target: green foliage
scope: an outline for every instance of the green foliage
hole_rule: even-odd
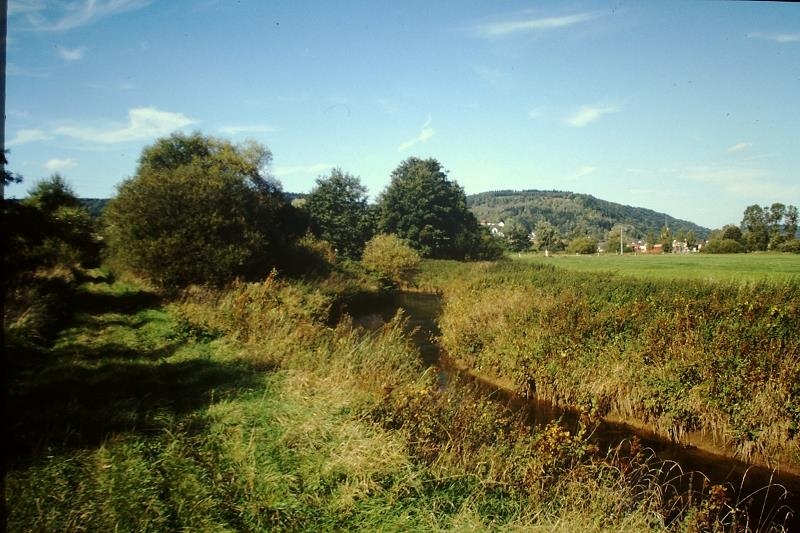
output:
[[[546,220],[541,220],[536,223],[534,230],[536,247],[541,251],[555,251],[563,249],[563,244],[561,239],[561,235],[558,229]]]
[[[328,176],[318,178],[316,186],[305,199],[304,209],[308,212],[312,232],[318,237],[328,242],[344,257],[352,259],[359,258],[366,242],[371,237],[372,229],[371,213],[367,201],[367,191],[358,178],[344,172],[338,168],[334,168]]]
[[[481,193],[467,196],[468,206],[479,220],[487,220],[495,222],[503,220],[507,223],[517,223],[532,229],[538,220],[544,219],[557,228],[560,234],[571,239],[581,236],[588,235],[600,240],[617,224],[624,224],[631,227],[631,237],[642,238],[650,231],[656,232],[666,223],[671,227],[692,230],[700,238],[705,238],[710,231],[689,221],[676,219],[665,214],[647,209],[618,204],[598,199],[588,195],[562,191],[542,191],[538,190],[512,191],[505,190]]]
[[[567,253],[588,255],[595,254],[597,251],[598,243],[596,239],[588,236],[584,237],[579,237],[570,241],[567,249]]]
[[[491,399],[478,395],[456,379],[440,391],[433,371],[425,370],[407,334],[409,323],[400,314],[372,334],[345,321],[332,328],[326,317],[329,300],[320,287],[270,276],[264,283],[235,283],[225,291],[192,286],[180,301],[163,308],[155,295],[119,282],[109,286],[98,279],[80,289],[71,326],[23,372],[8,374],[7,440],[11,445],[5,480],[5,526],[8,531],[434,531],[460,530],[657,531],[719,528],[726,516],[718,511],[726,501],[692,493],[674,500],[661,464],[647,459],[635,443],[602,456],[581,431],[572,432],[555,423],[533,429]]]
[[[108,244],[115,259],[161,288],[172,289],[195,283],[224,284],[240,276],[257,277],[265,275],[278,264],[289,246],[292,208],[283,201],[278,184],[261,175],[272,156],[266,147],[252,143],[236,146],[226,141],[196,133],[189,135],[177,133],[143,149],[136,175],[119,185],[117,196],[107,206],[105,216]]]
[[[407,242],[396,235],[379,234],[372,238],[366,245],[362,257],[363,264],[369,269],[377,273],[386,280],[399,285],[408,285],[413,284],[413,280],[419,268],[421,260],[419,253],[410,246]]]
[[[50,178],[36,182],[23,202],[3,201],[4,235],[4,264],[6,283],[23,282],[32,277],[37,269],[64,267],[71,268],[95,266],[99,259],[100,244],[95,234],[94,222],[88,212],[83,208],[68,182],[57,173]]]
[[[792,253],[796,254],[800,253],[800,239],[792,239],[784,242],[780,245],[779,250],[783,252]]]
[[[395,234],[404,239],[424,257],[463,259],[480,255],[480,246],[483,241],[475,216],[468,211],[464,191],[456,182],[448,180],[447,175],[437,160],[431,158],[424,160],[412,157],[402,162],[392,173],[390,185],[381,193],[377,204],[379,232],[387,234]]]
[[[722,238],[720,239],[715,239],[709,240],[703,250],[704,253],[717,254],[742,253],[746,252],[745,247],[737,240],[730,238]]]

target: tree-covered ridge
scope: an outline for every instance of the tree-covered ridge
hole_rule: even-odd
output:
[[[623,224],[630,227],[631,237],[642,238],[649,232],[658,233],[665,225],[674,231],[693,231],[698,238],[706,238],[710,232],[708,228],[649,209],[624,205],[599,199],[587,194],[559,191],[526,190],[522,191],[503,190],[479,193],[467,196],[468,206],[478,219],[494,222],[516,223],[531,231],[539,220],[546,220],[558,229],[562,236],[575,237],[588,235],[602,240],[615,225]]]

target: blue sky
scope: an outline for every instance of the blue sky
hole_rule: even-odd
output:
[[[10,169],[25,176],[25,183],[7,188],[5,195],[23,197],[34,181],[59,171],[82,197],[111,197],[122,180],[133,175],[142,147],[176,130],[197,131],[239,142],[249,138],[267,145],[274,155],[271,171],[289,192],[308,192],[335,165],[360,178],[374,198],[387,186],[391,171],[406,157],[436,157],[468,194],[499,189],[556,189],[590,194],[606,200],[653,209],[712,228],[740,222],[746,205],[780,203],[800,205],[800,6],[791,3],[698,1],[630,2],[428,2],[211,0],[10,0],[8,17],[6,135]]]

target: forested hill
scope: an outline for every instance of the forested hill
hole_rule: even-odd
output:
[[[507,225],[516,223],[531,231],[539,220],[545,220],[557,228],[563,236],[578,235],[590,235],[602,240],[615,224],[624,224],[633,237],[643,238],[651,231],[657,236],[665,225],[675,234],[692,230],[698,238],[706,238],[711,230],[688,221],[677,219],[666,214],[648,209],[619,204],[599,199],[590,195],[561,191],[550,191],[530,190],[520,191],[502,190],[469,195],[467,199],[469,208],[479,220],[496,223],[502,221]]]

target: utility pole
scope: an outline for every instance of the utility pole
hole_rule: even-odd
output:
[[[623,248],[624,236],[624,226],[620,225],[620,255],[622,256],[624,252]]]

